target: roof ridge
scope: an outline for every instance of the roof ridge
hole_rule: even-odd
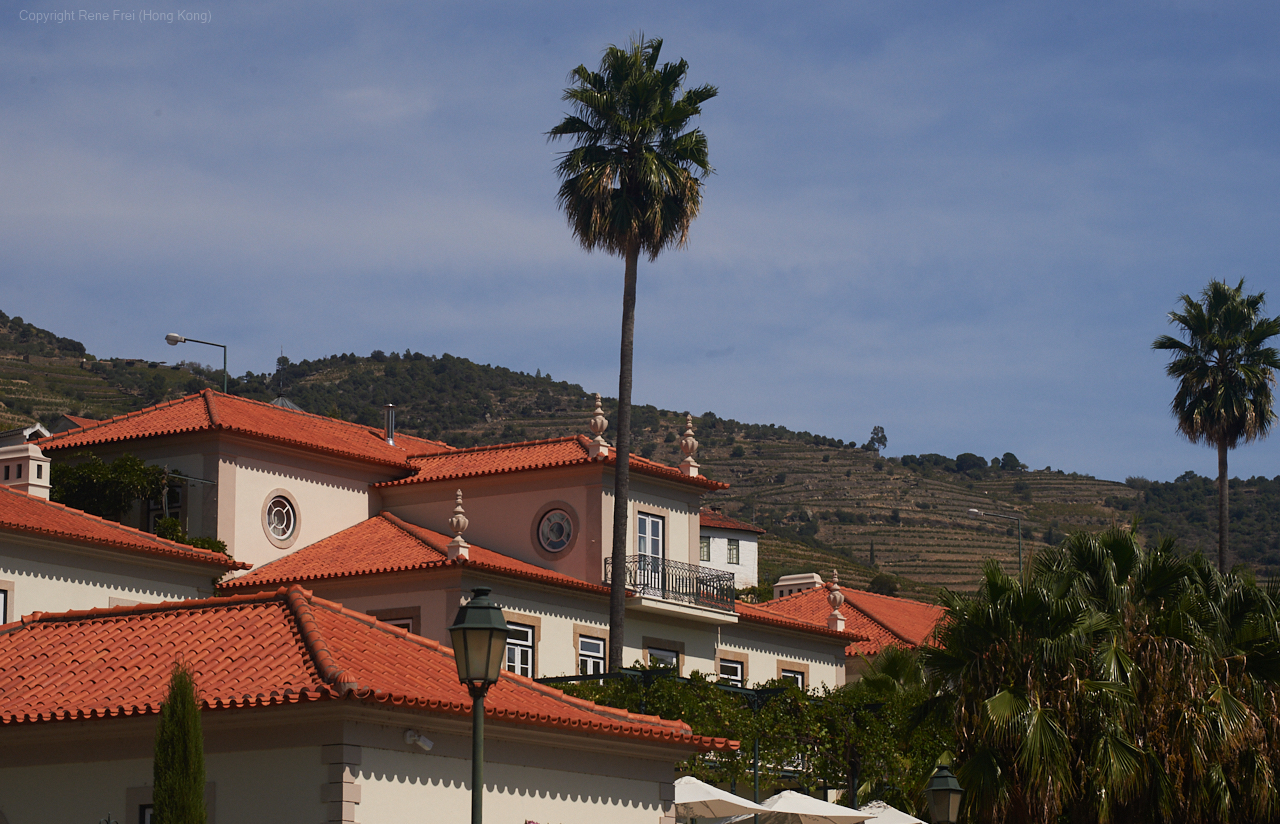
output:
[[[313,661],[321,679],[342,695],[360,687],[355,681],[344,680],[345,670],[339,667],[312,613],[310,601],[312,593],[304,589],[299,584],[294,584],[284,591],[284,598],[293,617],[303,644]]]
[[[447,546],[436,546],[430,537],[419,533],[427,531],[426,528],[407,522],[390,512],[385,510],[379,512],[379,516],[406,534],[435,551],[443,553],[447,557]]]
[[[424,460],[439,457],[473,454],[512,448],[544,445],[548,444],[575,441],[586,436],[576,435],[571,435],[552,438],[526,441],[452,448],[449,452],[430,455],[413,456],[418,460]]]
[[[211,427],[215,428],[222,428],[222,424],[219,418],[213,401],[214,397],[214,390],[207,388],[201,391]]]

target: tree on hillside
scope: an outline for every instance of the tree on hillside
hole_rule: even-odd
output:
[[[1245,295],[1243,278],[1235,288],[1215,279],[1203,290],[1199,302],[1186,294],[1181,295],[1182,311],[1169,313],[1170,322],[1178,326],[1186,341],[1163,334],[1152,343],[1154,349],[1171,351],[1173,356],[1165,371],[1179,382],[1171,407],[1179,432],[1194,443],[1204,443],[1218,450],[1219,534],[1218,569],[1225,572],[1228,540],[1228,451],[1240,443],[1265,438],[1275,417],[1273,402],[1274,370],[1280,369],[1280,352],[1266,343],[1280,332],[1280,318],[1267,318],[1261,314],[1266,294]]]
[[[207,820],[204,799],[205,775],[202,728],[199,703],[192,671],[184,663],[176,663],[171,672],[168,695],[161,708],[156,738],[153,767],[153,821],[159,824],[203,824]]]
[[[882,426],[877,425],[873,427],[871,435],[868,441],[861,448],[868,451],[875,451],[879,452],[887,447],[887,437]]]
[[[562,182],[557,197],[576,239],[588,251],[599,249],[625,258],[618,402],[612,553],[609,667],[614,670],[623,666],[624,571],[628,533],[629,465],[634,322],[638,258],[643,251],[653,262],[665,248],[686,246],[691,225],[701,209],[703,177],[711,173],[706,136],[700,130],[687,128],[690,120],[701,113],[701,105],[718,94],[715,86],[705,85],[682,91],[688,67],[684,60],[658,65],[662,39],[644,39],[642,35],[624,48],[608,46],[596,72],[581,64],[570,74],[572,85],[563,92],[573,111],[548,133],[549,140],[572,139],[574,147],[562,155],[556,171]]]

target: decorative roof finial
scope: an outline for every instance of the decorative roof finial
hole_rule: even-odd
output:
[[[827,594],[827,600],[832,610],[827,619],[828,628],[839,631],[845,630],[845,619],[840,610],[846,599],[838,582],[838,570],[833,570],[832,581],[826,584]]]
[[[691,414],[686,414],[686,430],[680,441],[680,447],[685,456],[680,465],[680,471],[689,476],[693,477],[698,475],[699,466],[693,458],[699,446],[698,442],[694,437],[694,432]]]
[[[594,436],[588,448],[590,460],[604,460],[608,458],[610,448],[603,436],[608,426],[608,421],[604,415],[601,402],[601,396],[596,392],[595,397],[595,405],[593,417],[589,421],[589,428]]]
[[[469,521],[465,514],[462,502],[463,495],[462,490],[458,489],[456,495],[456,502],[452,516],[447,523],[456,535],[447,546],[449,560],[465,559],[469,557],[470,546],[461,534],[469,527]]]

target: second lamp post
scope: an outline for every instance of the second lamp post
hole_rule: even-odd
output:
[[[472,698],[473,736],[472,799],[472,824],[482,824],[483,774],[484,701],[488,690],[497,681],[505,655],[506,641],[509,630],[501,609],[488,596],[491,591],[490,587],[475,587],[470,601],[459,609],[453,625],[449,628],[460,682],[466,685]]]

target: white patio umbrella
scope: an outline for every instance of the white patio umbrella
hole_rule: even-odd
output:
[[[859,812],[868,814],[873,816],[867,824],[927,824],[924,821],[883,802],[877,800],[864,805],[858,809]]]
[[[674,783],[675,793],[675,812],[678,817],[701,818],[722,818],[741,814],[765,811],[767,808],[689,776],[678,778]]]
[[[827,802],[792,791],[783,791],[766,800],[763,805],[768,811],[759,814],[759,824],[859,824],[872,818],[871,814]],[[738,816],[733,821],[744,822],[751,816]]]

